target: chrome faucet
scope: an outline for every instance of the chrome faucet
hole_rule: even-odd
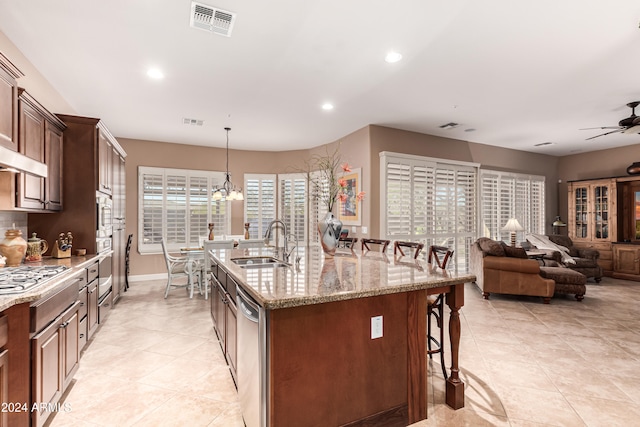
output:
[[[265,245],[268,245],[274,225],[278,224],[282,226],[283,231],[284,241],[284,256],[283,254],[284,261],[288,262],[289,256],[288,249],[288,245],[287,241],[288,233],[286,224],[281,220],[277,219],[273,219],[269,224],[266,230],[264,235],[264,239]]]

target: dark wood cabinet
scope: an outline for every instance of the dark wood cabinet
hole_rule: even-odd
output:
[[[5,403],[10,402],[8,393],[9,387],[9,349],[4,349],[0,351],[0,402]],[[9,427],[8,412],[2,411],[0,414],[0,427]]]
[[[4,174],[0,175],[0,185],[3,189],[0,193],[0,207],[5,210],[48,211],[58,211],[62,209],[62,157],[64,124],[42,106],[23,89],[19,89],[18,106],[18,118],[19,128],[17,140],[19,153],[48,166],[48,176],[45,178],[27,173]]]
[[[211,314],[214,326],[216,332],[224,355],[231,372],[234,382],[236,382],[237,376],[237,307],[235,299],[236,291],[236,284],[232,277],[230,277],[224,269],[214,263],[212,266],[210,279],[211,291]]]
[[[99,163],[98,168],[99,180],[98,191],[108,194],[112,194],[113,184],[112,166],[113,162],[112,145],[103,131],[99,131]]]
[[[18,92],[17,79],[23,76],[22,72],[15,67],[1,52],[0,55],[0,145],[1,145],[14,151],[18,151]]]
[[[87,254],[95,254],[97,250],[97,232],[96,194],[111,194],[112,185],[101,171],[104,166],[103,162],[108,157],[108,165],[112,165],[114,148],[124,159],[126,153],[99,119],[66,115],[57,115],[66,127],[64,131],[62,176],[63,182],[62,194],[67,195],[63,210],[52,215],[48,214],[30,213],[28,218],[29,232],[37,232],[40,237],[50,242],[54,242],[60,232],[72,231],[74,238],[74,248],[87,248]],[[109,148],[107,154],[103,154],[105,147]]]
[[[32,338],[32,403],[56,404],[78,368],[79,356],[78,336],[79,326],[78,311],[80,302],[76,301],[46,327]],[[51,414],[46,405],[41,405],[38,409],[31,412],[33,426],[38,427],[43,425]]]
[[[45,209],[48,211],[58,211],[62,210],[63,204],[63,195],[62,191],[63,185],[63,130],[47,121],[45,124],[45,162],[48,168],[48,176],[45,180]]]
[[[91,339],[96,331],[98,327],[98,291],[97,286],[98,282],[97,279],[87,285],[88,302],[87,309],[87,339]]]

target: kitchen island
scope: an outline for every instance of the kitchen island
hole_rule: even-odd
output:
[[[227,342],[238,347],[228,354],[237,355],[237,383],[246,427],[263,426],[406,425],[427,418],[427,379],[426,328],[427,294],[447,293],[446,301],[451,310],[449,329],[451,340],[451,374],[446,384],[446,402],[456,410],[464,405],[464,385],[459,377],[458,356],[460,332],[459,310],[464,302],[463,284],[475,280],[474,275],[443,272],[409,257],[393,257],[371,252],[363,253],[348,251],[326,259],[320,248],[300,248],[300,264],[289,267],[263,267],[247,261],[243,267],[233,260],[277,256],[270,248],[222,250],[211,250],[212,269],[213,287],[224,281],[230,299],[237,299],[237,336]],[[254,319],[256,326],[243,322],[243,312]],[[215,302],[212,293],[212,316]]]

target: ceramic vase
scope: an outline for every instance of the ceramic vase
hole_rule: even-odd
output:
[[[326,256],[333,257],[336,251],[342,226],[342,222],[334,216],[332,212],[328,212],[324,218],[318,222],[318,229],[321,246]]]
[[[11,267],[20,265],[25,256],[27,247],[27,242],[22,237],[22,232],[18,229],[8,229],[5,234],[5,239],[0,244],[0,252],[6,259],[6,265]]]

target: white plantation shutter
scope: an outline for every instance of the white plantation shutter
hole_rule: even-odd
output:
[[[296,237],[300,245],[307,241],[307,228],[306,224],[307,202],[307,180],[305,174],[282,174],[278,176],[278,216],[287,226],[289,233]]]
[[[322,175],[318,172],[311,172],[310,176],[313,181],[320,184],[320,188],[316,188],[312,185],[310,186],[307,199],[308,203],[308,211],[307,234],[309,243],[319,243],[319,235],[317,229],[317,225],[320,219],[324,218],[328,211],[327,207],[324,201],[328,192],[328,183],[326,180],[322,180]]]
[[[139,221],[138,241],[140,253],[156,253],[161,251],[160,241],[164,237],[170,250],[175,251],[181,247],[199,244],[199,237],[208,236],[208,223],[213,222],[217,233],[228,234],[230,227],[230,215],[227,202],[216,202],[212,200],[213,189],[224,181],[224,172],[216,172],[147,167],[139,167]]]
[[[263,237],[269,223],[276,218],[276,174],[246,174],[244,185],[245,189],[244,202],[244,222],[250,224],[249,228],[250,238],[254,239]]]
[[[421,242],[428,246],[433,244],[447,246],[454,250],[454,258],[451,268],[466,272],[468,268],[468,248],[475,238],[477,221],[476,206],[477,165],[466,163],[453,163],[443,160],[389,153],[381,153],[382,199],[385,208],[382,216],[381,233],[384,238],[395,240],[408,240]]]
[[[545,176],[540,176],[510,173],[483,169],[480,173],[481,191],[481,224],[482,228],[481,235],[495,240],[510,241],[510,233],[501,231],[504,226],[510,218],[516,218],[525,230],[517,233],[517,241],[523,240],[525,233],[545,234]]]

